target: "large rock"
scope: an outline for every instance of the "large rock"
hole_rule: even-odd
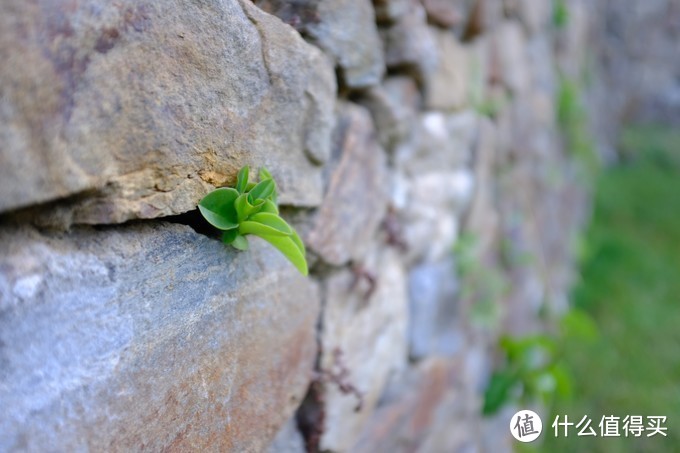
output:
[[[385,65],[382,48],[375,22],[375,14],[370,0],[321,0],[318,9],[319,21],[310,25],[308,29],[310,35],[319,46],[335,58],[341,70],[342,79],[346,85],[352,88],[361,88],[378,84],[385,72]]]
[[[377,230],[386,213],[388,189],[387,184],[387,165],[385,153],[378,143],[370,116],[367,110],[362,107],[351,104],[343,104],[338,114],[334,154],[338,161],[333,163],[327,192],[315,220],[315,225],[309,234],[307,242],[310,249],[317,253],[324,261],[333,265],[342,265],[351,260],[361,259],[369,245],[374,239]]]
[[[325,413],[325,430],[321,438],[321,450],[350,451],[374,409],[390,375],[405,368],[407,360],[407,321],[408,317],[406,275],[398,258],[392,249],[372,253],[362,265],[362,273],[353,274],[346,269],[330,276],[325,285],[326,298],[322,320],[321,346],[322,350],[320,366],[326,376],[322,399]],[[340,377],[339,382],[328,379],[329,374]]]
[[[6,229],[0,233],[0,390],[0,451],[179,451],[200,450],[229,451],[263,451],[300,402],[308,386],[316,355],[315,329],[319,308],[318,287],[302,276],[276,251],[259,239],[251,241],[252,249],[244,254],[226,250],[224,246],[181,225],[155,224],[93,230],[79,228],[68,234],[43,235],[32,229]]]
[[[265,165],[275,170],[284,203],[308,206],[319,204],[322,194],[321,169],[315,165],[328,159],[336,83],[331,62],[316,48],[305,43],[294,30],[245,1],[185,3],[176,1],[140,4],[131,0],[105,4],[95,0],[79,0],[66,4],[47,1],[7,4],[0,19],[0,47],[4,64],[0,66],[0,212],[73,195],[56,216],[55,223],[106,223],[176,214],[195,208],[196,202],[212,188],[231,182],[242,164]]]
[[[385,66],[382,48],[375,22],[375,14],[370,0],[257,0],[256,4],[265,10],[279,17],[285,22],[293,26],[332,57],[337,65],[344,84],[351,88],[363,88],[378,84],[385,72]]]

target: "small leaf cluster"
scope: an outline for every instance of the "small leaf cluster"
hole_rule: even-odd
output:
[[[305,247],[299,236],[289,224],[279,216],[276,184],[271,174],[265,168],[259,169],[259,183],[249,181],[249,167],[245,166],[238,173],[236,187],[226,187],[217,189],[205,196],[199,203],[198,208],[205,219],[213,226],[223,231],[222,241],[240,250],[247,250],[249,246],[247,235],[252,234],[264,239],[276,248],[304,275],[308,275],[308,268],[305,256]]]
[[[596,340],[599,334],[597,327],[591,317],[579,309],[572,308],[559,319],[558,329],[554,332],[517,337],[505,336],[500,339],[499,345],[505,356],[505,361],[502,367],[494,371],[486,389],[484,397],[483,413],[488,415],[495,413],[505,404],[513,402],[523,405],[532,404],[538,401],[549,407],[559,400],[565,400],[572,394],[573,370],[568,367],[569,363],[564,358],[566,349],[575,344],[582,344]]]

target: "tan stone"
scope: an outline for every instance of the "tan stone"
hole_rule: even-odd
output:
[[[437,66],[433,72],[427,75],[424,83],[425,93],[425,104],[427,108],[445,110],[456,110],[464,107],[468,99],[468,86],[469,82],[468,55],[461,43],[458,42],[452,32],[438,29],[435,33],[438,51]]]
[[[64,223],[118,223],[134,218],[150,218],[181,213],[195,208],[199,199],[215,186],[232,182],[241,165],[267,166],[275,170],[283,203],[314,207],[322,197],[321,169],[315,164],[328,159],[333,118],[335,80],[331,62],[316,48],[305,43],[294,30],[245,1],[208,2],[187,4],[174,1],[141,5],[130,1],[103,4],[94,0],[79,0],[68,5],[46,1],[14,4],[3,10],[0,27],[0,47],[3,53],[0,81],[0,212],[70,196],[55,216]]]

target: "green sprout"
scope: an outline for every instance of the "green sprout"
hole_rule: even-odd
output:
[[[238,250],[248,250],[249,244],[246,236],[252,234],[260,237],[275,247],[295,266],[302,275],[308,275],[308,268],[305,256],[305,247],[299,236],[291,226],[279,216],[276,184],[271,174],[265,168],[259,169],[259,183],[249,182],[249,167],[245,166],[239,171],[235,188],[227,187],[217,189],[205,196],[199,203],[198,208],[205,219],[213,226],[223,231],[222,240],[225,244],[230,244]]]

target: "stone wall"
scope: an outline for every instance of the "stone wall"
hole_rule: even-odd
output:
[[[620,123],[661,123],[676,126],[680,125],[680,38],[680,0],[598,0],[589,5],[593,19],[592,32],[594,46],[589,49],[593,60],[600,66],[596,72],[593,108],[597,110],[597,129],[604,145],[617,143]]]
[[[526,334],[540,329],[539,312],[563,310],[571,278],[573,242],[587,205],[577,167],[561,138],[555,117],[559,73],[580,64],[587,15],[579,0],[566,1],[574,19],[558,30],[550,0],[245,0],[166,2],[78,0],[70,2],[5,2],[0,20],[0,403],[0,451],[384,451],[510,450],[505,420],[481,419],[481,398],[496,356],[495,344],[500,333]],[[311,276],[305,279],[270,246],[254,238],[250,252],[234,252],[217,241],[196,211],[197,202],[213,188],[233,184],[239,167],[267,167],[279,183],[283,216],[296,226],[308,247]]]

